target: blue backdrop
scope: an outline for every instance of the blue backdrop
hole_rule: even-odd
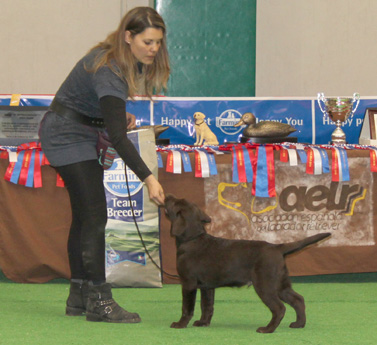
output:
[[[328,117],[323,115],[318,105],[317,99],[310,98],[306,99],[277,99],[239,98],[163,98],[157,98],[154,102],[139,99],[127,102],[127,111],[136,115],[138,126],[151,124],[169,126],[169,129],[161,134],[160,138],[170,138],[170,144],[180,144],[193,145],[195,141],[194,120],[193,116],[195,112],[202,112],[205,116],[205,121],[213,133],[217,136],[219,143],[238,141],[244,127],[233,127],[245,112],[252,112],[256,117],[257,121],[271,120],[290,124],[297,130],[289,136],[294,136],[298,138],[298,142],[313,144],[326,144],[330,142],[335,125]],[[348,143],[357,145],[366,109],[377,107],[377,99],[362,99],[353,117],[348,119],[342,126],[347,138]],[[51,102],[53,96],[34,95],[21,97],[19,106],[48,106]],[[6,106],[10,104],[11,95],[0,96],[0,106]]]

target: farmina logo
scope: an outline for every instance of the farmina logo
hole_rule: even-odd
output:
[[[128,195],[125,172],[127,169],[127,178],[131,196],[134,195],[142,189],[143,184],[133,171],[126,167],[122,159],[120,158],[115,158],[112,167],[104,171],[104,186],[108,192],[119,197],[127,197]]]
[[[228,135],[234,135],[240,132],[243,127],[234,127],[234,125],[238,123],[243,115],[238,111],[233,109],[230,109],[225,111],[218,117],[216,117],[216,127],[217,127],[224,133]]]

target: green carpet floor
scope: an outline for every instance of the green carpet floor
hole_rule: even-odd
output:
[[[217,289],[216,295],[215,311],[211,326],[207,328],[192,328],[192,321],[187,329],[170,329],[170,322],[179,320],[181,308],[180,285],[166,285],[162,288],[150,289],[145,288],[131,289],[123,288],[113,289],[114,296],[118,303],[130,311],[137,311],[142,316],[142,324],[112,324],[87,322],[84,317],[68,317],[64,315],[64,308],[69,286],[67,281],[59,280],[44,284],[19,284],[11,282],[0,275],[0,345],[25,344],[48,345],[61,344],[102,345],[132,344],[141,345],[145,344],[214,345],[224,344],[231,345],[251,344],[255,345],[284,344],[356,345],[377,344],[377,273],[293,278],[294,289],[305,297],[307,310],[307,326],[303,329],[289,329],[289,325],[295,318],[293,310],[288,306],[286,315],[274,334],[257,334],[256,329],[267,324],[270,319],[270,312],[259,299],[252,287]],[[194,320],[200,316],[200,306],[197,304]]]

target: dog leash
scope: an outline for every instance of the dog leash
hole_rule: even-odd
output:
[[[176,275],[168,273],[161,268],[155,261],[151,256],[146,246],[141,233],[138,226],[135,215],[133,206],[132,205],[132,201],[130,193],[130,189],[129,189],[127,172],[125,172],[126,183],[128,192],[128,197],[134,223],[138,233],[140,239],[144,249],[152,263],[163,273],[168,276],[177,279],[179,279],[179,275]]]

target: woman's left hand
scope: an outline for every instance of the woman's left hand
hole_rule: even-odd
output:
[[[156,178],[151,173],[144,181],[148,189],[150,199],[156,203],[158,205],[163,205],[165,200],[165,197],[164,192],[162,187]]]

